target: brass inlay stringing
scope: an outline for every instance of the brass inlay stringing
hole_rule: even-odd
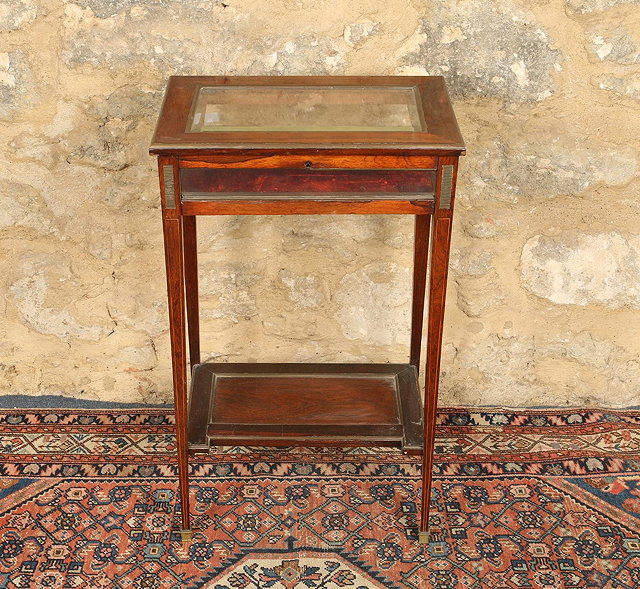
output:
[[[454,165],[444,165],[442,171],[440,195],[440,202],[439,209],[451,209],[452,187]]]
[[[165,208],[170,209],[176,209],[174,177],[173,166],[171,165],[164,165],[163,168],[164,194],[165,204]]]

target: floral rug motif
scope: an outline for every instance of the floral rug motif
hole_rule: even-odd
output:
[[[348,587],[386,587],[381,583],[376,581],[371,577],[367,577],[360,571],[354,569],[353,564],[334,559],[320,558],[313,553],[299,555],[296,559],[270,558],[256,558],[256,556],[246,556],[236,565],[230,566],[218,579],[203,586],[210,589],[281,586],[290,589],[297,587],[337,588]]]
[[[431,516],[432,542],[426,546],[416,543],[420,485],[420,462],[393,450],[341,449],[275,451],[263,448],[222,448],[191,462],[194,540],[183,544],[178,534],[177,492],[172,415],[160,409],[95,410],[0,410],[0,589],[36,588],[225,589],[389,588],[478,589],[561,589],[588,588],[637,589],[640,585],[640,412],[555,410],[531,411],[441,409],[438,418],[437,454]]]

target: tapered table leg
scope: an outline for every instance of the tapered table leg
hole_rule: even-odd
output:
[[[433,218],[433,233],[431,251],[431,269],[429,289],[428,338],[425,382],[424,429],[422,499],[419,534],[419,542],[424,543],[429,542],[429,512],[432,484],[432,474],[441,354],[449,255],[452,225],[453,199],[455,188],[457,159],[442,157],[440,161],[439,179],[436,197],[436,208]]]
[[[424,310],[428,261],[429,240],[431,215],[415,215],[414,245],[413,283],[412,294],[412,316],[410,350],[410,362],[419,373]]]
[[[163,222],[169,308],[169,317],[173,373],[174,401],[176,421],[177,451],[182,525],[181,534],[183,540],[191,540],[191,527],[189,505],[188,456],[187,425],[187,400],[185,322],[184,271],[183,256],[182,223],[180,217],[172,218],[164,217]]]
[[[196,224],[196,216],[183,216],[184,259],[186,306],[188,331],[189,353],[189,358],[191,371],[195,365],[200,364],[199,308],[198,295],[198,270]]]

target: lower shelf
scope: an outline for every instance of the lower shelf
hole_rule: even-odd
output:
[[[408,453],[421,454],[423,437],[422,408],[415,367],[405,364],[222,364],[210,363],[197,365],[194,369],[190,397],[188,425],[189,448],[193,452],[207,451],[211,445],[314,446],[398,446]]]

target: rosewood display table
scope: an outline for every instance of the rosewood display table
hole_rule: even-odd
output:
[[[188,455],[218,444],[338,446],[395,446],[423,456],[423,477],[419,540],[426,543],[447,271],[458,160],[465,148],[441,77],[171,77],[150,151],[158,156],[166,260],[183,540],[190,539]],[[414,214],[415,234],[412,318],[408,364],[200,364],[196,215],[289,215],[293,214]],[[425,298],[429,260],[430,266],[426,384],[424,410],[418,386]],[[185,318],[188,323],[189,358],[192,370],[190,400],[187,391]]]

